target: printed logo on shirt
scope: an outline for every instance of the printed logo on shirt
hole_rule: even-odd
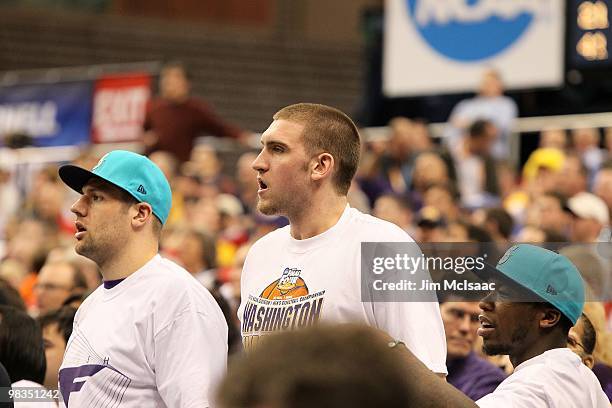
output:
[[[268,285],[260,295],[262,298],[274,300],[281,300],[290,299],[307,295],[309,293],[306,284],[302,278],[300,278],[301,270],[297,268],[285,268],[280,278]]]
[[[62,366],[59,372],[59,385],[62,398],[66,407],[75,406],[95,406],[118,407],[132,380],[115,368],[111,366],[109,357],[104,357],[97,353],[88,341],[76,327],[67,347]],[[91,385],[83,390],[87,383]],[[69,404],[72,398],[73,404]]]
[[[242,325],[242,335],[244,348],[248,351],[253,348],[262,336],[276,331],[296,329],[314,325],[319,321],[325,294],[325,290],[310,294],[305,282],[300,276],[301,270],[297,268],[285,268],[280,278],[270,284],[261,292],[260,296],[249,295],[243,312]]]

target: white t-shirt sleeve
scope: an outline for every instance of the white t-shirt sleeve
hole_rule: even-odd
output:
[[[226,369],[227,351],[227,328],[223,329],[212,317],[192,309],[187,309],[178,315],[174,321],[160,331],[155,337],[155,365],[156,381],[159,393],[167,406],[172,407],[209,407],[216,387]],[[218,350],[226,350],[222,354]]]
[[[433,372],[441,374],[447,374],[446,361],[446,339],[438,303],[434,301],[429,302],[419,301],[409,301],[405,299],[401,301],[367,302],[372,309],[376,327],[387,332],[391,336],[404,342],[411,352]],[[406,233],[395,226],[390,226],[380,235],[376,236],[379,242],[394,242],[397,248],[402,248],[413,257],[418,258],[422,256],[422,252],[417,243]],[[429,273],[426,269],[421,269],[415,276],[421,275],[421,279],[431,279]],[[381,233],[382,229],[377,232]]]
[[[551,406],[548,401],[546,394],[539,383],[520,382],[519,384],[500,390],[499,388],[492,393],[485,396],[475,403],[481,408],[547,408]]]
[[[444,330],[439,310],[438,304],[433,302],[374,302],[372,305],[377,327],[386,332],[395,339],[403,341],[413,354],[433,372],[447,375],[446,362],[446,343]]]

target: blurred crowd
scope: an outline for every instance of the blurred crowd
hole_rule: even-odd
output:
[[[387,137],[365,140],[359,170],[348,195],[351,206],[396,224],[408,232],[418,242],[496,242],[567,243],[562,250],[579,268],[590,288],[592,302],[590,319],[598,335],[591,354],[596,362],[612,365],[611,344],[612,312],[610,299],[612,280],[610,274],[610,217],[612,213],[612,128],[598,129],[577,124],[573,129],[548,128],[539,133],[539,146],[520,168],[508,159],[510,129],[518,111],[512,102],[502,95],[501,80],[491,71],[484,77],[482,88],[476,97],[463,103],[452,113],[443,141],[432,137],[428,124],[422,120],[399,117],[389,123]],[[58,180],[58,163],[41,168],[33,174],[26,190],[19,188],[13,169],[0,165],[0,305],[10,305],[40,320],[47,356],[47,377],[39,382],[49,388],[57,388],[57,369],[72,325],[68,321],[84,297],[102,283],[94,262],[74,254],[74,216],[69,209],[79,196]],[[243,152],[231,167],[223,162],[225,156],[210,144],[196,144],[185,161],[167,151],[152,149],[149,156],[164,172],[172,187],[173,204],[161,241],[161,254],[181,265],[215,295],[230,324],[230,352],[241,348],[236,311],[240,301],[240,276],[243,262],[250,245],[268,232],[288,224],[284,218],[264,216],[255,211],[258,185],[252,165],[258,150],[237,146]],[[469,334],[467,353],[478,348],[473,322],[454,329],[452,318],[461,321],[472,312],[446,310],[442,308],[447,331],[462,330]],[[84,148],[73,163],[91,169],[101,157]],[[599,253],[596,246],[579,246],[571,244],[608,242]],[[494,361],[497,366],[505,366],[508,362]]]

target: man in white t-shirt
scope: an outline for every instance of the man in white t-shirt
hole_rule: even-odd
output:
[[[358,164],[360,152],[360,139],[358,131],[351,119],[339,110],[323,105],[302,103],[283,108],[274,115],[274,121],[261,137],[262,149],[252,166],[258,173],[258,210],[267,215],[284,215],[291,225],[269,233],[253,245],[245,261],[241,279],[241,304],[238,311],[245,350],[249,350],[265,335],[280,330],[295,329],[312,325],[321,320],[336,322],[359,322],[382,329],[402,341],[435,373],[445,376],[446,342],[437,302],[373,302],[361,297],[361,242],[399,242],[417,248],[411,237],[397,226],[350,208],[347,203],[347,193]]]
[[[171,191],[168,182],[160,169],[146,157],[131,152],[118,150],[106,154],[91,172],[72,165],[62,166],[58,174],[68,186],[82,194],[70,209],[76,216],[76,252],[96,262],[105,282],[85,300],[75,316],[74,326],[59,372],[59,385],[64,404],[69,407],[205,407],[210,405],[215,385],[225,373],[227,350],[227,326],[221,311],[210,293],[185,270],[158,254],[160,232],[171,207]]]
[[[515,368],[513,373],[492,392],[474,403],[448,384],[435,377],[405,348],[401,351],[414,376],[407,378],[415,406],[469,408],[601,408],[611,406],[597,379],[590,369],[583,364],[579,356],[567,348],[568,332],[581,315],[584,304],[584,286],[581,276],[573,264],[563,256],[543,248],[520,243],[510,248],[500,260],[495,268],[491,268],[486,278],[496,283],[496,289],[487,295],[479,304],[482,311],[478,333],[483,339],[483,349],[488,355],[507,354]]]

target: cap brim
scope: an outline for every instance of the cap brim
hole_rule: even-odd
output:
[[[65,165],[60,167],[58,173],[62,181],[68,186],[72,189],[81,194],[83,194],[82,188],[90,179],[94,177],[99,177],[92,172],[80,167],[72,165]]]
[[[484,281],[489,282],[495,282],[503,285],[511,289],[512,293],[516,299],[512,299],[513,301],[522,302],[547,302],[531,289],[516,281],[502,272],[493,265],[486,262],[484,262],[484,269],[473,268],[474,274]]]

